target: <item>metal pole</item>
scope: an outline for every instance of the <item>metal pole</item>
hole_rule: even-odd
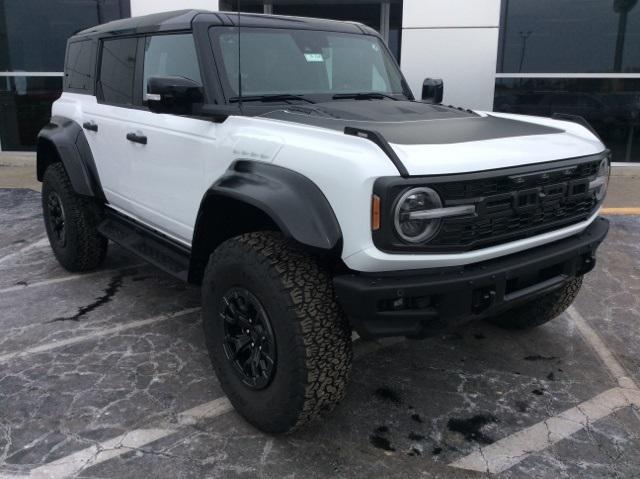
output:
[[[381,0],[380,19],[380,33],[384,41],[388,44],[389,40],[390,20],[390,0]]]
[[[620,12],[616,45],[614,63],[614,72],[620,72],[622,69],[622,64],[624,53],[625,40],[628,14],[628,10],[624,10]]]

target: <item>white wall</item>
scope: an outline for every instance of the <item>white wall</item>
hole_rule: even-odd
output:
[[[137,16],[167,11],[189,9],[202,9],[206,10],[217,11],[219,7],[219,0],[130,0],[131,6],[131,16]]]
[[[416,97],[420,99],[423,80],[428,77],[444,79],[444,103],[481,110],[492,110],[493,103],[500,17],[500,0],[404,0],[401,67]]]

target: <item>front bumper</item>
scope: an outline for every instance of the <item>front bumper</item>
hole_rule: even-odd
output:
[[[335,276],[334,283],[338,300],[357,333],[364,338],[392,336],[424,337],[474,319],[478,319],[500,313],[558,288],[571,278],[588,273],[595,266],[595,251],[607,234],[610,225],[606,219],[598,218],[581,233],[556,242],[496,259],[470,265],[429,270],[374,274],[352,273]]]

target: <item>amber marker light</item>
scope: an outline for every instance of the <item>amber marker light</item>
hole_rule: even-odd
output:
[[[376,231],[380,229],[380,197],[376,195],[372,195],[372,213],[371,222],[373,231]]]

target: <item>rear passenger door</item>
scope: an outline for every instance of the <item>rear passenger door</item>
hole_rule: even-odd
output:
[[[132,202],[126,193],[124,180],[129,169],[128,160],[126,155],[125,126],[129,113],[134,107],[134,85],[138,37],[107,39],[102,41],[98,63],[98,76],[96,84],[96,95],[92,102],[83,102],[83,127],[93,155],[106,198],[113,207],[127,213],[132,214]]]
[[[128,129],[125,134],[132,133],[144,139],[145,143],[126,141],[125,154],[129,167],[124,183],[125,196],[132,199],[135,216],[151,226],[184,243],[190,243],[200,202],[207,188],[205,161],[215,161],[217,148],[216,139],[217,125],[212,122],[188,116],[152,113],[146,106],[147,80],[154,76],[181,76],[202,84],[202,77],[192,33],[179,33],[151,35],[142,39],[143,44],[138,50],[140,73],[137,77],[136,86],[139,91],[139,108],[131,111],[128,120]]]

